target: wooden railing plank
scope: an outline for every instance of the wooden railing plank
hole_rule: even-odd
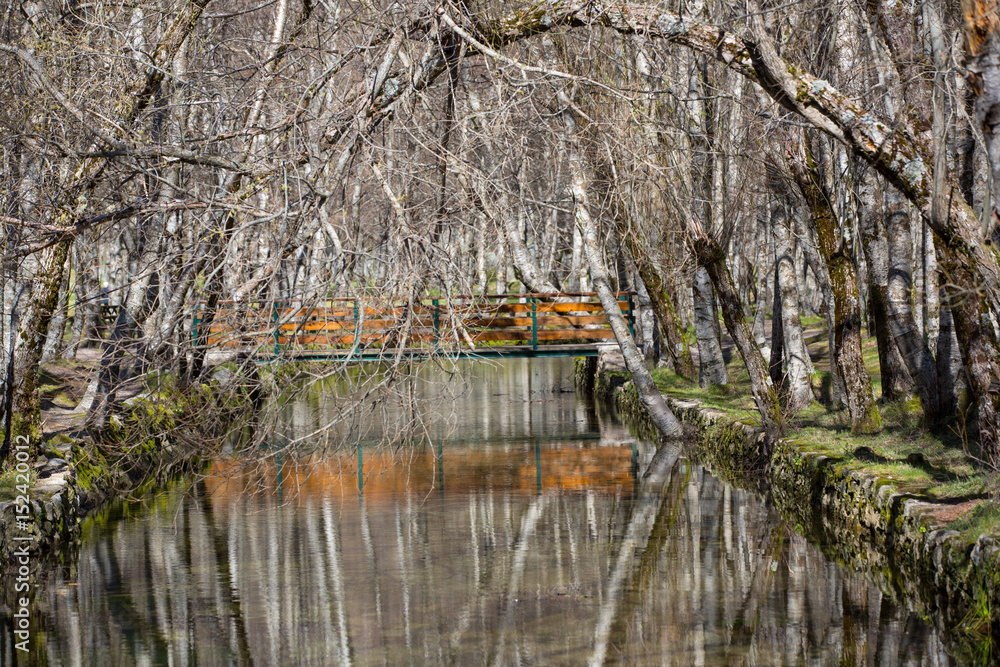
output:
[[[409,315],[409,332],[405,345],[433,344],[435,348],[465,347],[465,338],[456,331],[460,325],[475,343],[526,343],[536,350],[539,342],[608,340],[614,337],[599,301],[567,300],[567,297],[595,297],[592,293],[572,294],[524,294],[469,298],[461,297],[430,299],[413,306]],[[318,347],[351,347],[357,342],[370,347],[400,342],[393,337],[401,334],[407,313],[402,306],[373,304],[358,299],[327,299],[312,307],[262,303],[243,309],[224,307],[217,312],[208,337],[208,344],[227,347],[257,345],[265,347],[274,344],[275,355],[288,346],[312,350]],[[631,297],[620,294],[619,308],[631,316]],[[200,321],[196,312],[194,326]]]

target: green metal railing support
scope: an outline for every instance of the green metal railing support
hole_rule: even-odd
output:
[[[363,473],[364,475],[363,466],[362,447],[360,443],[357,445],[358,465],[358,485],[359,497],[363,497],[364,480]]]
[[[274,340],[274,355],[277,356],[280,354],[280,338],[279,340],[280,329],[278,325],[279,321],[279,303],[275,301],[276,302],[272,302],[272,309],[274,328],[274,332],[273,336]]]
[[[627,319],[629,326],[629,331],[631,336],[634,337],[634,321],[633,296],[630,292],[627,296]]]
[[[439,299],[433,299],[432,303],[434,307],[433,321],[434,335],[435,335],[434,342],[434,348],[435,350],[439,349],[440,337],[440,314]]]
[[[532,333],[532,351],[538,351],[538,340],[537,317],[537,299],[534,297],[530,297],[531,309]]]
[[[354,299],[353,304],[354,328],[354,340],[352,344],[352,349],[360,345],[361,329],[359,318],[359,305],[358,300]],[[350,354],[347,359],[350,360]]]

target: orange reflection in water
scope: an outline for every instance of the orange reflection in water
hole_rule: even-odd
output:
[[[478,447],[449,444],[442,448],[443,464],[436,452],[427,448],[388,450],[382,448],[362,453],[364,475],[363,496],[371,501],[396,499],[411,494],[425,494],[443,489],[444,494],[464,494],[492,489],[520,493],[553,492],[629,493],[632,486],[632,447],[628,445],[565,444],[535,447],[531,442],[507,446]],[[280,493],[292,502],[322,496],[358,497],[357,455],[355,451],[293,459],[287,453],[250,464],[229,459],[215,460],[204,482],[214,502],[232,504],[252,493]]]

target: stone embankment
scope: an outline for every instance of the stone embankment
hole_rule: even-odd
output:
[[[200,386],[181,399],[159,394],[144,394],[128,401],[123,411],[115,416],[98,441],[79,428],[71,436],[64,433],[49,436],[40,448],[40,454],[27,464],[31,475],[26,494],[16,493],[29,499],[27,505],[17,498],[0,502],[0,571],[12,564],[12,555],[27,545],[30,554],[47,556],[78,539],[81,522],[88,513],[109,501],[125,495],[135,496],[179,474],[196,470],[211,451],[204,443],[220,440],[236,420],[260,406],[261,386],[254,370],[250,379],[220,368],[209,383]],[[30,562],[37,567],[44,558],[32,558]]]
[[[971,536],[949,529],[945,519],[956,514],[952,505],[931,502],[900,488],[900,484],[862,469],[854,463],[814,451],[790,438],[768,444],[761,430],[720,412],[702,407],[698,402],[663,396],[679,419],[692,429],[694,446],[690,456],[712,469],[715,474],[739,486],[750,486],[770,494],[783,517],[795,529],[820,545],[831,559],[873,576],[886,592],[903,595],[927,615],[935,613],[949,629],[977,626],[977,633],[998,634],[997,617],[1000,594],[1000,544],[990,535]],[[619,411],[643,435],[655,436],[655,428],[642,408],[616,346],[607,346],[596,359],[578,360],[576,376],[578,388]]]

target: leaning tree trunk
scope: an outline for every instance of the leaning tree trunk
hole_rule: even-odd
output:
[[[746,319],[744,310],[723,253],[717,242],[710,238],[692,218],[688,225],[696,258],[700,267],[704,267],[717,291],[725,324],[742,357],[750,379],[752,392],[767,436],[772,440],[781,437],[784,433],[785,424],[776,389],[768,372],[768,367],[753,336],[752,330]]]
[[[14,385],[9,408],[12,414],[9,432],[10,442],[16,442],[19,437],[27,437],[31,454],[41,445],[41,411],[38,390],[38,371],[44,345],[53,314],[57,306],[66,262],[72,241],[64,240],[51,246],[40,253],[37,262],[36,277],[28,306],[24,309],[13,359],[13,372],[9,380]]]
[[[639,268],[639,274],[649,293],[660,328],[663,344],[672,363],[674,372],[683,377],[694,380],[695,370],[690,348],[682,327],[673,298],[666,283],[655,266],[648,259],[648,255],[642,255],[641,260],[637,259],[640,255],[632,254]]]
[[[599,297],[623,356],[639,398],[656,426],[667,437],[680,437],[683,433],[683,428],[657,388],[629,331],[617,298],[612,289],[603,257],[600,239],[596,223],[590,215],[586,173],[576,143],[576,121],[572,114],[568,98],[561,92],[558,98],[564,108],[563,115],[569,147],[568,158],[576,221],[582,233],[584,250],[590,269],[592,284]]]
[[[799,161],[792,161],[792,170],[809,208],[816,230],[820,251],[828,267],[834,298],[834,363],[843,381],[851,423],[852,434],[876,433],[882,430],[882,420],[875,401],[870,377],[867,372],[862,355],[860,303],[855,267],[841,244],[837,242],[836,223],[828,192],[812,158],[808,154]]]
[[[693,379],[695,375],[693,359],[678,316],[674,301],[667,284],[648,249],[644,247],[637,233],[628,227],[623,216],[616,216],[618,235],[625,250],[637,268],[641,280],[650,297],[663,340],[663,344],[672,363],[674,372],[688,379]]]

